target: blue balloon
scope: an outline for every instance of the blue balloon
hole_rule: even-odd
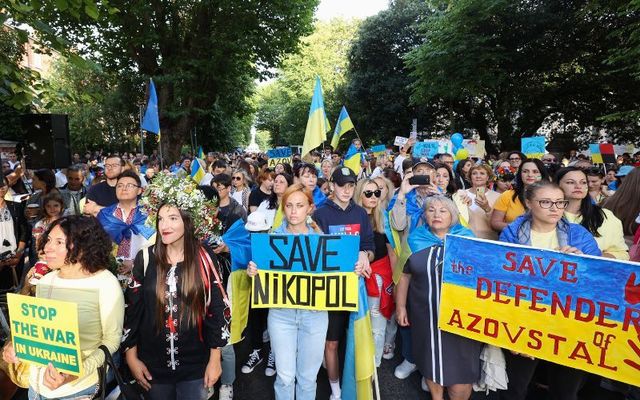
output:
[[[462,134],[458,133],[454,133],[451,137],[450,139],[455,149],[456,148],[462,147],[463,143],[463,138]]]

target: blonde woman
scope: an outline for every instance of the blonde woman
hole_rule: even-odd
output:
[[[250,185],[251,180],[247,172],[243,169],[239,168],[234,171],[232,175],[232,186],[230,196],[235,199],[238,203],[242,205],[245,211],[249,212],[249,197],[251,192]]]

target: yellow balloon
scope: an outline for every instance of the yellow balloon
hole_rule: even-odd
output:
[[[466,159],[469,157],[469,153],[467,149],[463,148],[457,151],[455,157],[456,160],[461,160]]]

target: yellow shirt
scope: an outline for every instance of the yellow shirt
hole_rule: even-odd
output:
[[[557,233],[556,228],[550,232],[542,233],[536,232],[532,230],[530,231],[531,239],[531,246],[537,248],[555,250],[559,249],[559,243],[557,237]]]
[[[497,200],[494,205],[494,209],[505,213],[505,223],[511,223],[518,217],[525,213],[525,208],[518,197],[515,198],[515,201],[511,199],[514,195],[514,190],[508,190],[501,194]]]
[[[608,253],[612,255],[617,259],[622,260],[629,260],[628,246],[626,244],[624,239],[622,223],[610,210],[602,208],[605,218],[602,224],[598,230],[599,237],[594,237],[602,253]],[[582,222],[582,216],[570,213],[565,211],[564,216],[569,222],[579,224]]]

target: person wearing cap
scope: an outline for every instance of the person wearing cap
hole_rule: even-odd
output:
[[[330,234],[355,234],[360,236],[359,254],[356,269],[364,271],[364,275],[368,278],[370,274],[370,261],[373,260],[375,248],[374,239],[374,233],[366,210],[354,203],[353,198],[357,179],[355,173],[347,167],[340,167],[335,169],[331,176],[331,185],[334,197],[325,201],[324,205],[316,210],[313,215],[313,219],[323,232]],[[325,358],[327,373],[332,391],[331,400],[337,400],[341,398],[338,350],[339,340],[344,334],[348,325],[349,312],[338,311],[329,313],[329,321],[325,349]]]
[[[252,347],[252,351],[241,369],[242,373],[247,374],[252,372],[260,364],[264,361],[263,346],[264,346],[263,337],[263,333],[267,327],[268,308],[252,308],[249,309],[248,320],[249,342]],[[271,229],[271,225],[268,221],[266,214],[258,210],[251,213],[248,217],[244,228],[251,233],[266,233]],[[272,376],[276,374],[274,353],[270,350],[267,360],[267,364],[265,371],[265,376]]]

